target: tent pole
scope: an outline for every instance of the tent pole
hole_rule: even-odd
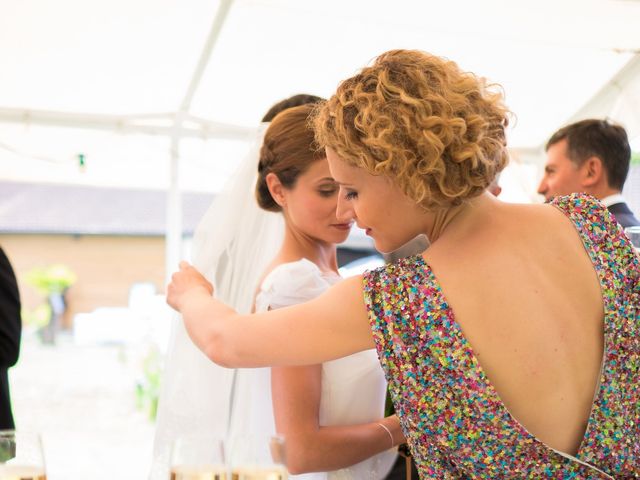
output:
[[[9,123],[59,127],[89,129],[127,134],[135,134],[170,137],[176,133],[175,121],[176,112],[168,113],[133,115],[110,115],[10,108],[0,107],[0,123]],[[188,116],[177,132],[181,138],[215,138],[246,139],[252,130],[246,127],[206,120],[196,117]]]
[[[192,76],[189,86],[174,120],[174,132],[171,137],[170,156],[170,186],[167,199],[167,208],[165,266],[165,278],[169,281],[172,272],[176,270],[179,261],[182,257],[182,200],[179,185],[179,171],[181,130],[188,115],[192,100],[198,88],[209,61],[211,54],[220,34],[233,0],[221,0],[208,37],[202,51],[197,65]]]
[[[170,143],[170,182],[167,201],[166,234],[165,253],[165,279],[167,284],[170,280],[171,274],[178,269],[178,264],[182,257],[182,199],[179,186],[179,159],[180,137],[177,135],[172,135]]]
[[[197,65],[192,75],[190,83],[181,105],[180,111],[185,114],[189,112],[192,100],[198,88],[203,75],[209,62],[211,54],[226,20],[228,13],[234,0],[220,0],[220,4],[217,11],[208,37],[202,51]]]

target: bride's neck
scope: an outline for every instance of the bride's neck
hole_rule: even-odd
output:
[[[294,231],[290,228],[286,228],[283,242],[278,255],[278,260],[284,263],[296,261],[304,258],[317,265],[320,270],[324,272],[338,272],[336,248],[335,244],[320,242],[300,232]]]

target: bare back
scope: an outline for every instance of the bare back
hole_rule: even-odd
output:
[[[469,230],[453,232],[433,245],[424,255],[440,285],[457,321],[486,375],[512,416],[534,436],[554,449],[575,455],[583,437],[594,398],[603,356],[603,305],[599,279],[577,231],[567,217],[553,206],[512,205],[495,202],[490,209],[477,211],[476,220]]]

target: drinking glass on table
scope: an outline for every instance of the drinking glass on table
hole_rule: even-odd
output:
[[[277,436],[240,436],[231,438],[227,443],[228,461],[231,471],[231,480],[287,480],[288,474],[285,465],[285,442],[283,437]]]
[[[225,461],[223,441],[219,437],[203,434],[192,434],[178,437],[174,442],[171,450],[170,471],[170,480],[227,480],[228,476]]]
[[[45,465],[41,439],[39,435],[35,433],[21,432],[9,430],[0,431],[0,480],[46,480]]]

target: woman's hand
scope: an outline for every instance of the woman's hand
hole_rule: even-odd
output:
[[[171,281],[167,287],[167,303],[177,311],[181,311],[185,301],[188,296],[193,293],[203,294],[204,293],[210,297],[213,293],[213,287],[211,283],[186,261],[181,261],[179,265],[179,271],[173,274]]]

